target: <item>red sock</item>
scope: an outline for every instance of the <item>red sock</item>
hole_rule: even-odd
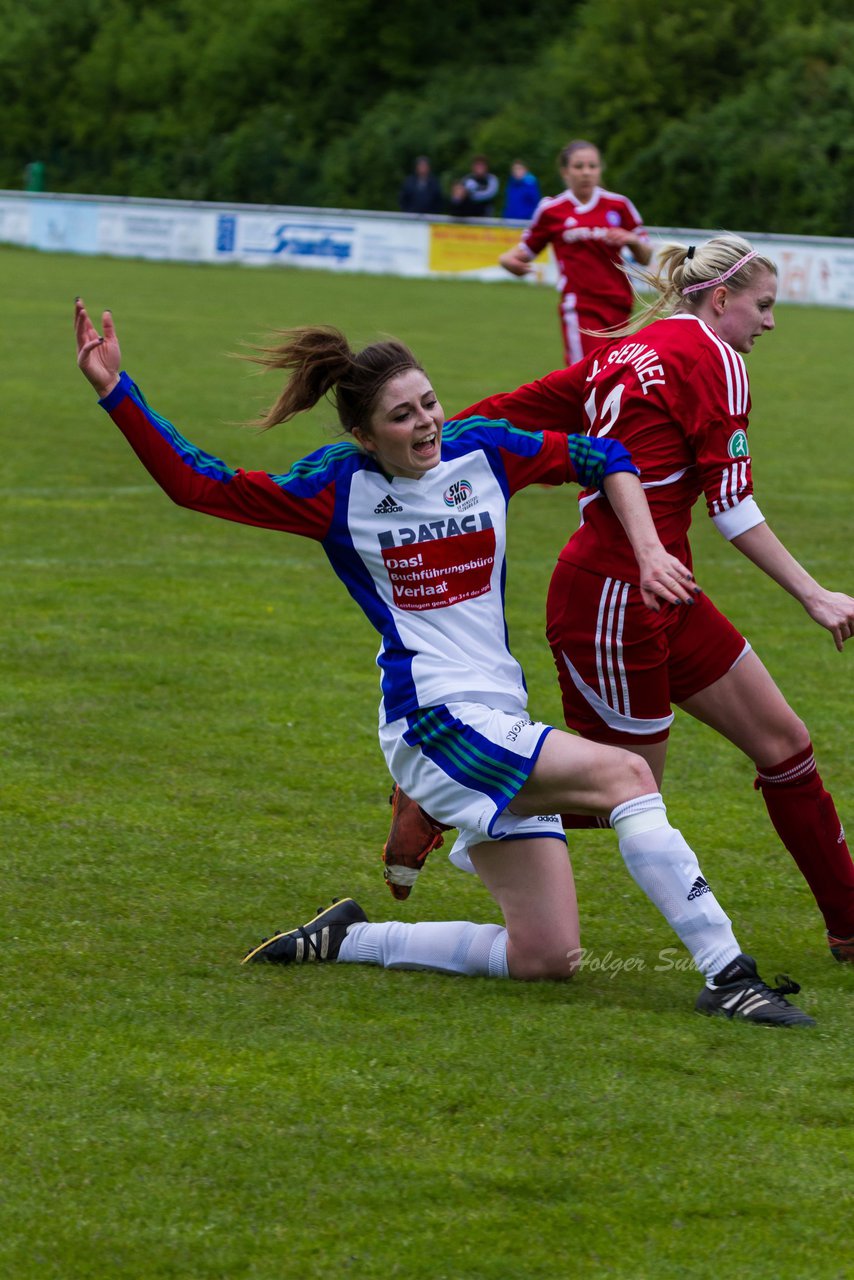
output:
[[[754,786],[761,791],[771,820],[782,842],[791,854],[811,889],[824,918],[828,932],[839,938],[850,938],[854,933],[854,868],[841,824],[831,796],[825,789],[815,765],[813,750],[811,746],[778,765],[758,769]]]

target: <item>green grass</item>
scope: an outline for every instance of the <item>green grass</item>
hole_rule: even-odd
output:
[[[518,287],[148,264],[1,251],[3,448],[0,634],[3,883],[0,1270],[3,1277],[276,1280],[284,1275],[519,1280],[547,1278],[841,1280],[852,1273],[845,1197],[850,1177],[854,975],[831,963],[811,896],[771,831],[746,761],[703,727],[678,719],[665,787],[669,807],[765,974],[791,970],[820,1025],[811,1033],[779,1033],[696,1018],[697,976],[676,965],[675,941],[627,876],[609,834],[573,838],[585,946],[596,963],[576,983],[534,986],[345,967],[307,971],[241,970],[239,956],[266,931],[299,922],[330,896],[353,893],[374,918],[496,918],[486,892],[436,854],[408,904],[394,905],[381,881],[378,854],[387,830],[387,780],[376,740],[376,640],[313,545],[180,512],[149,481],[73,366],[72,298],[114,309],[127,365],[153,403],[192,438],[233,463],[276,471],[334,434],[330,411],[259,437],[233,425],[257,412],[276,384],[224,356],[273,327],[308,321],[336,322],[358,342],[385,331],[409,340],[431,370],[447,410],[546,371],[560,360],[554,297]],[[758,501],[778,532],[828,586],[850,587],[850,313],[789,308],[750,359]],[[728,548],[698,511],[695,547],[700,582],[746,632],[812,730],[824,775],[843,813],[850,810],[851,661],[785,596]],[[510,638],[528,673],[534,714],[559,722],[561,714],[543,631],[545,592],[554,556],[575,519],[573,494],[533,488],[517,498],[511,521]]]

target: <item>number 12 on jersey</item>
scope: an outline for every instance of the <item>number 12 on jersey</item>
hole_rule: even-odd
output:
[[[605,398],[600,409],[596,404],[596,387],[592,389],[584,405],[584,409],[589,423],[587,434],[601,437],[606,435],[614,428],[620,412],[622,397],[626,386],[621,382],[615,385]]]

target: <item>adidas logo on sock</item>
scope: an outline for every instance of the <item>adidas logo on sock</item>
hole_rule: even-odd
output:
[[[693,900],[706,893],[710,892],[710,887],[704,877],[700,875],[695,880],[687,897],[688,902]]]
[[[374,514],[385,515],[403,512],[403,508],[389,492],[386,496],[374,509]]]

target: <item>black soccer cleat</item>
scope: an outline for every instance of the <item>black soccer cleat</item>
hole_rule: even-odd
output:
[[[351,897],[340,900],[334,899],[330,906],[318,912],[316,916],[306,924],[290,931],[277,933],[270,938],[264,940],[244,957],[241,963],[262,962],[282,964],[312,962],[331,962],[336,960],[343,941],[350,926],[368,920],[365,912]]]
[[[704,987],[696,1002],[696,1011],[707,1016],[720,1016],[762,1024],[784,1026],[814,1026],[816,1021],[784,998],[789,994],[797,994],[801,987],[785,977],[777,976],[778,986],[773,988],[762,981],[758,974],[755,961],[749,956],[741,954],[715,977],[713,987]]]

